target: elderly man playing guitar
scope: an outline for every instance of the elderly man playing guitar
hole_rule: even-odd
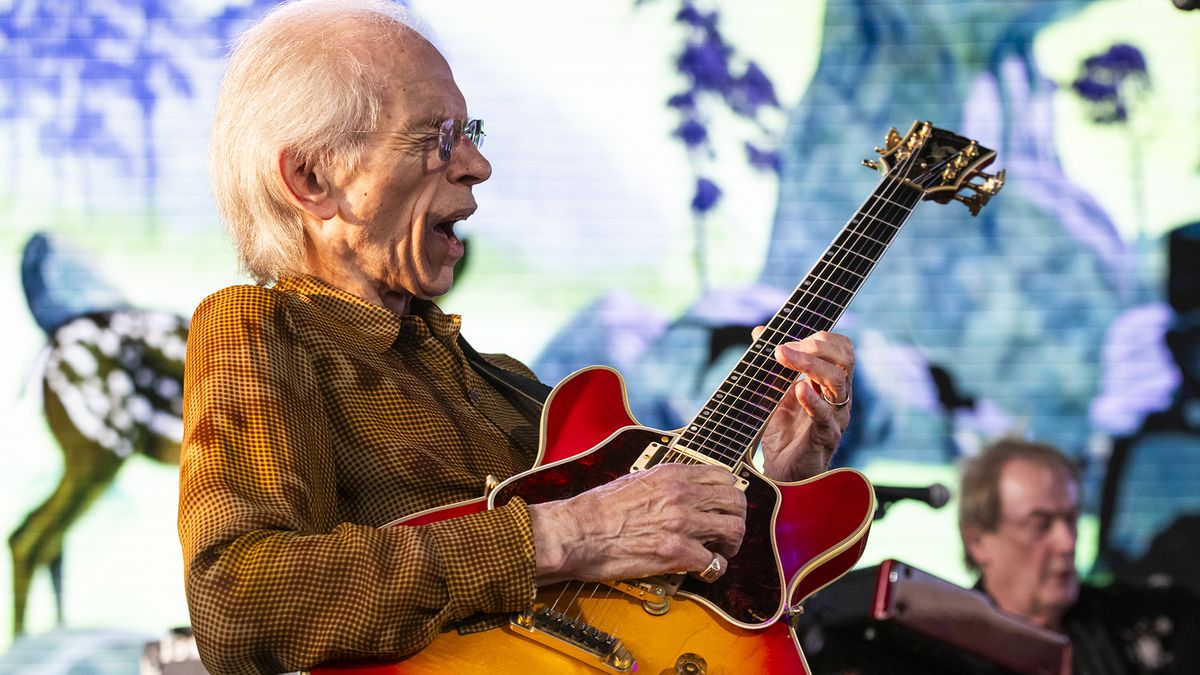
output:
[[[472,187],[488,179],[492,169],[480,150],[483,123],[472,119],[446,61],[397,5],[383,0],[302,0],[278,7],[237,42],[220,92],[210,146],[213,190],[244,267],[259,284],[226,288],[203,300],[193,317],[186,369],[186,406],[179,517],[189,608],[201,657],[212,674],[283,672],[344,659],[400,661],[419,653],[446,631],[491,629],[530,607],[539,589],[565,580],[604,581],[680,576],[699,584],[717,582],[743,542],[749,504],[739,477],[717,462],[657,461],[571,496],[538,501],[517,495],[503,503],[408,525],[381,527],[404,516],[479,498],[486,485],[528,470],[540,461],[541,402],[529,394],[533,373],[503,355],[480,356],[459,337],[460,317],[442,313],[432,300],[449,291],[463,247],[453,228],[477,210]],[[844,336],[821,331],[802,340],[781,342],[767,357],[796,373],[761,435],[766,476],[777,481],[802,481],[825,470],[849,420],[854,349]]]

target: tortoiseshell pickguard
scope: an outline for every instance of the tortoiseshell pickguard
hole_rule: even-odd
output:
[[[774,486],[753,472],[746,471],[744,476],[749,482],[746,492],[748,505],[747,528],[740,551],[730,562],[726,574],[711,584],[688,577],[681,590],[706,599],[738,622],[752,626],[768,623],[775,617],[783,597],[783,585],[772,535],[772,520],[778,505],[778,493]],[[629,472],[631,467],[651,443],[660,442],[669,435],[652,429],[633,427],[622,430],[592,451],[560,464],[542,468],[517,476],[497,489],[493,498],[494,506],[501,506],[517,495],[529,503],[541,503],[569,498],[609,482]]]

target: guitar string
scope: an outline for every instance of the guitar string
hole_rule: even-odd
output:
[[[588,599],[588,604],[592,604],[595,599],[597,592],[601,587],[605,588],[601,610],[597,615],[584,618],[584,607],[582,603],[575,604],[576,610],[573,615],[568,615],[564,610],[563,617],[614,636],[616,629],[606,629],[609,616],[617,603],[611,602],[615,589],[611,585],[599,582],[570,581],[564,584],[551,608],[551,612],[557,612],[558,605],[571,589],[575,589],[572,599],[567,605],[575,603],[583,589],[590,583],[593,587]],[[619,626],[619,621],[615,625]]]
[[[873,196],[876,201],[860,211],[862,217],[858,223],[851,222],[831,245],[832,256],[828,250],[822,257],[821,262],[832,263],[817,270],[802,284],[788,304],[800,304],[805,295],[815,299],[805,309],[790,316],[780,313],[773,320],[775,332],[792,338],[798,325],[814,333],[814,329],[802,320],[808,313],[826,319],[830,329],[840,314],[849,304],[856,292],[836,282],[840,281],[852,285],[861,285],[890,245],[922,195],[918,189],[909,195],[913,204],[898,202],[892,199],[902,192],[905,183],[889,173]],[[747,357],[750,365],[778,380],[783,379],[785,374],[795,378],[799,374],[780,365],[773,358],[763,363],[765,349],[760,349],[756,354]],[[857,252],[865,239],[881,246],[873,260]],[[762,391],[762,386],[779,391],[768,381],[764,381],[755,392],[757,398],[771,400],[771,395]],[[919,156],[914,151],[901,166],[906,173]],[[749,425],[731,414],[739,412],[733,405],[730,412],[722,412],[724,417]],[[871,232],[887,239],[885,243],[867,233]],[[818,308],[837,316],[831,318],[821,313]],[[853,260],[851,256],[861,258],[866,263]],[[899,225],[893,224],[890,220],[900,220]],[[853,275],[858,280],[848,279],[847,275]],[[835,285],[840,291],[831,289]],[[822,303],[833,307],[833,311]]]
[[[817,299],[816,306],[825,311],[830,311],[819,303],[824,302],[835,307],[835,317],[826,317],[810,305],[811,312],[826,319],[831,328],[856,292],[842,285],[838,281],[857,286],[847,274],[858,275],[860,283],[865,280],[866,274],[860,274],[865,266],[867,274],[887,250],[900,229],[879,216],[895,218],[901,211],[904,218],[908,217],[919,200],[920,192],[911,206],[896,202],[891,199],[901,193],[904,182],[886,175],[875,193],[876,201],[860,209],[860,219],[858,223],[851,222],[834,241],[831,252],[822,256],[823,261],[832,263],[834,267],[824,266],[816,269],[807,287],[802,283],[786,304],[800,305],[806,294]],[[750,366],[777,379],[783,379],[773,358],[763,364],[765,348],[760,346],[756,352],[745,357]],[[772,321],[776,326],[767,327],[790,337],[798,324],[815,332],[801,320],[806,312],[802,310],[790,317],[785,314],[776,315],[781,321]],[[854,250],[868,240],[879,247],[875,260],[861,256]],[[759,389],[753,392],[758,400],[764,398],[760,386],[766,386],[777,394],[786,395],[786,389],[781,392],[770,380],[761,380]],[[908,160],[899,164],[907,171],[915,164],[918,152],[912,152]],[[734,418],[718,404],[716,414],[728,421]],[[729,388],[735,399],[739,399],[735,389],[749,390],[741,384]],[[695,463],[695,458],[675,452],[689,463]],[[752,398],[748,403],[762,411],[767,412]],[[880,233],[880,223],[885,227],[892,227],[894,231]],[[770,344],[770,336],[760,336],[763,344]],[[828,288],[832,284],[845,293],[839,297],[838,291]],[[752,426],[739,417],[736,421],[745,426]],[[712,432],[699,437],[712,440]],[[854,260],[852,254],[864,259],[865,263]],[[870,234],[885,238],[885,243]],[[837,269],[844,270],[846,274],[837,273]]]
[[[868,235],[867,231],[873,231],[871,222],[859,224],[865,226],[858,230],[852,227],[846,229],[847,236],[836,239],[833,245],[846,251],[839,261],[857,269],[849,269],[845,264],[835,266],[859,278],[859,285],[863,282],[890,245],[922,195],[920,191],[914,191],[911,197],[915,198],[911,206],[888,198],[898,194],[905,183],[891,176],[885,178],[898,182],[891,190],[883,189],[877,197],[887,203],[879,208],[878,214],[864,213],[864,220],[868,219],[882,224],[884,228],[892,228],[886,243]],[[836,311],[831,313],[840,314],[849,304],[857,290],[851,290],[837,283],[834,279],[847,280],[835,271],[833,275],[814,275],[815,281],[806,288],[802,286],[799,294],[814,297],[818,306],[823,302],[835,307]],[[864,238],[881,245],[881,249],[873,260],[852,249],[859,247]],[[762,358],[760,353],[751,360],[751,365],[777,377],[778,373],[773,360],[765,365],[755,359]],[[798,317],[782,317],[780,323],[784,325],[791,324],[791,329],[795,328],[797,323],[805,328],[812,329],[798,319],[805,313],[801,312]],[[885,211],[890,212],[889,218],[895,219],[899,210],[904,212],[900,224],[895,225],[877,216]],[[830,284],[843,290],[844,299],[833,299],[823,294],[839,295],[839,291],[829,291]],[[804,311],[813,313],[826,319],[832,325],[836,320],[825,316],[810,306]],[[851,255],[863,258],[867,263],[855,263],[849,260]],[[934,170],[939,170],[946,160],[935,165]],[[859,243],[851,243],[852,238],[857,238]],[[914,152],[910,157],[915,161],[917,156]],[[838,260],[837,255],[833,255],[830,260]],[[791,330],[785,330],[784,334],[790,334]],[[926,178],[931,170],[926,169]],[[825,306],[820,308],[829,311]]]
[[[854,264],[849,259],[849,253],[844,253],[839,256],[839,251],[848,251],[848,245],[852,246],[855,242],[851,240],[858,235],[852,218],[851,223],[843,229],[839,236],[835,238],[834,245],[841,243],[837,250],[833,250],[833,255],[824,254],[821,259],[828,259],[838,260],[840,256],[840,262]],[[877,221],[886,222],[878,217],[886,210],[890,210],[885,204],[878,202],[871,203],[869,201],[865,208],[860,208],[859,212],[866,216],[858,223],[864,231],[870,231],[873,224]],[[760,347],[759,350],[752,355],[749,354],[753,350],[753,346],[749,349],[747,355],[743,357],[743,361],[749,358],[749,363],[754,367],[761,371],[767,372],[774,377],[778,377],[779,373],[774,366],[779,363],[772,358],[765,367],[761,361],[764,357],[765,348]],[[890,196],[894,196],[900,192],[900,189],[903,184],[898,181],[893,185],[886,185],[887,176],[885,176],[884,181],[880,181],[883,185],[883,189],[877,188],[875,192],[886,194]],[[802,293],[805,292],[803,281],[788,302],[788,304],[797,303],[803,298]],[[707,433],[699,434],[699,440],[702,442],[706,441],[710,442],[714,440],[713,435],[715,428],[710,427]],[[809,284],[810,288],[807,292],[814,293],[813,287],[817,286],[822,279],[821,269],[814,269],[813,277],[817,279],[816,283]],[[760,387],[764,384],[779,393],[778,388],[771,386],[769,382],[762,382],[757,391],[752,392],[757,400],[761,400],[763,395]],[[725,418],[727,425],[730,420],[734,419],[730,412],[723,411],[718,407],[716,413],[718,418]],[[911,170],[911,165],[915,163],[915,157],[918,153],[911,153],[909,161],[902,162],[901,166],[908,165],[907,168]],[[693,463],[697,461],[689,456],[676,452],[667,454],[669,458],[671,454],[676,454],[681,456],[689,463]],[[789,321],[787,317],[782,315],[782,311],[774,318],[783,318],[782,324],[793,323],[792,329],[796,321]],[[844,305],[848,305],[849,301],[853,297],[853,293],[848,293],[846,300],[839,309],[844,309]],[[728,388],[732,390],[739,388],[750,392],[743,384]],[[733,464],[730,468],[735,471],[737,470],[737,464],[745,460],[738,460],[738,462]],[[738,416],[737,421],[746,426],[751,426]],[[757,402],[751,401],[752,405],[761,409]],[[714,421],[719,422],[720,420],[712,420],[710,416],[708,421],[711,425]],[[722,453],[720,453],[723,458],[728,459],[733,459]],[[904,210],[911,214],[912,208],[907,208]],[[781,367],[779,368],[795,373],[795,371]],[[778,399],[771,404],[773,406],[778,404]],[[747,452],[743,451],[738,455],[744,456]],[[895,203],[885,199],[886,203],[894,204]],[[786,396],[786,388],[781,394]],[[748,451],[749,446],[748,441],[745,446]],[[734,373],[731,377],[736,375],[737,370],[736,367]],[[759,340],[762,340],[764,336],[759,335]],[[790,335],[792,331],[783,331]],[[834,321],[830,320],[831,328]],[[693,423],[689,428],[695,428]],[[870,213],[871,210],[875,210],[874,214]],[[765,417],[761,422],[765,424]],[[881,256],[884,251],[880,251],[880,258]],[[900,227],[895,227],[897,232]],[[894,238],[895,232],[891,233]],[[871,261],[870,265],[876,264]],[[877,208],[872,208],[879,204]],[[776,323],[773,318],[772,323]],[[860,237],[859,242],[863,241]],[[773,349],[771,353],[773,356]],[[737,397],[735,392],[735,399]]]
[[[832,314],[839,315],[848,305],[856,292],[838,283],[835,279],[854,284],[846,279],[846,274],[857,276],[861,285],[884,254],[923,195],[921,190],[915,189],[908,195],[912,204],[898,202],[893,199],[906,184],[890,174],[884,178],[892,183],[879,186],[874,196],[879,203],[877,209],[866,208],[860,210],[863,217],[857,225],[852,221],[834,241],[830,248],[836,248],[831,256],[827,250],[820,262],[831,262],[836,269],[830,274],[827,266],[814,271],[811,284],[802,283],[781,312],[775,316],[767,330],[792,337],[797,324],[811,332],[816,331],[801,320],[807,314],[813,314],[827,320],[831,328],[837,317],[827,317],[812,305],[829,312],[829,307],[820,306],[822,302],[833,307]],[[752,346],[742,361],[747,366],[740,371],[744,375],[751,369],[766,373],[771,379],[760,376],[751,400],[738,396],[736,389],[746,390],[745,385],[730,387],[734,400],[751,406],[761,412],[770,413],[757,401],[766,400],[775,406],[779,403],[771,393],[763,391],[763,386],[779,395],[781,389],[774,383],[785,379],[780,372],[794,376],[799,374],[780,365],[772,357],[763,362],[771,336],[759,336],[764,341],[755,354]],[[753,428],[744,418],[748,416],[760,424],[765,423],[765,419],[744,408],[740,410],[733,404],[725,404],[716,417],[724,418],[727,427],[733,422]],[[915,178],[914,182],[923,182],[940,170],[961,151],[930,167],[922,167],[926,172]],[[805,294],[816,299],[810,306],[792,316],[788,316],[783,312],[791,305],[796,304]],[[864,238],[880,246],[873,259],[857,252]],[[917,152],[912,152],[908,161],[908,170],[918,157]],[[886,213],[890,219],[899,220],[898,226],[880,216]],[[885,242],[870,236],[868,232],[888,238]],[[866,264],[854,261],[851,256],[862,258]],[[880,223],[884,229],[885,235],[879,235]],[[842,291],[830,290],[831,284]],[[824,294],[843,297],[834,299]]]
[[[696,433],[701,427],[693,424],[688,430],[703,443],[707,442],[710,450],[698,449],[710,456],[715,454],[726,460],[734,471],[742,459],[770,413],[761,403],[765,401],[774,407],[785,394],[791,383],[781,374],[782,369],[774,361],[763,363],[765,348],[760,347],[756,353],[747,356],[744,364],[730,377],[725,389],[732,402],[719,398],[718,405],[708,406],[707,411],[715,411],[715,417],[709,412],[702,413],[704,431]],[[732,450],[731,446],[738,448],[733,456],[724,452],[720,448]],[[775,323],[786,330],[788,322],[784,321]],[[747,386],[745,380],[748,376],[752,386]],[[738,402],[743,404],[739,411]],[[795,372],[786,373],[795,376]]]
[[[886,183],[887,175],[885,177],[882,190],[877,188],[874,196],[878,199],[874,202],[871,202],[869,197],[866,208],[860,208],[859,212],[862,217],[857,225],[862,229],[864,235],[867,231],[871,231],[872,225],[881,220],[878,216],[883,215],[885,210],[891,211],[887,204],[897,205],[886,197],[881,195],[895,196],[900,190],[902,183],[890,185]],[[856,267],[861,271],[862,263],[857,263],[850,258],[850,254],[855,243],[852,239],[859,234],[852,219],[848,227],[844,228],[842,232],[830,247],[831,251],[827,251],[822,257],[822,261],[827,262],[832,262],[835,268],[846,269],[846,264]],[[719,434],[726,439],[731,440],[737,440],[722,432],[721,428],[728,428],[732,431],[747,436],[746,440],[741,445],[748,448],[751,435],[744,432],[740,432],[735,428],[731,427],[731,422],[735,422],[743,426],[753,428],[753,426],[740,417],[742,416],[735,417],[729,412],[718,407],[716,411],[718,419],[714,420],[710,417],[706,420],[709,424],[706,429],[706,433],[699,434],[700,441],[708,441],[711,445],[715,440],[715,434]],[[781,391],[778,387],[773,386],[771,382],[760,378],[751,378],[752,382],[757,382],[759,385],[757,390],[753,391],[739,382],[738,370],[736,368],[729,379],[733,381],[728,389],[735,399],[739,399],[737,391],[739,389],[752,394],[754,398],[748,402],[755,407],[766,412],[754,399],[760,400],[764,398],[761,388],[764,385],[773,390],[780,396],[786,395],[786,389]],[[824,270],[820,269],[816,269],[813,276],[818,282],[809,284],[809,288],[806,290],[803,283],[797,287],[797,290],[789,300],[787,304],[799,304],[799,300],[803,299],[803,293],[808,293],[827,301],[841,309],[847,304],[850,298],[845,298],[845,301],[839,304],[820,295],[820,288],[821,282],[825,280],[821,274],[822,271],[828,271],[828,265]],[[749,354],[743,359],[744,363],[748,357],[749,366],[767,374],[776,379],[785,379],[780,374],[773,366],[778,363],[772,359],[768,364],[764,365],[761,360],[766,349],[760,346],[759,349],[752,355]],[[680,453],[673,453],[684,457],[686,462],[693,463],[697,461]],[[906,164],[910,167],[915,161],[916,152],[911,154],[912,160],[901,164]],[[721,418],[724,418],[725,425],[715,426],[711,426],[715,420],[718,424],[722,421]],[[783,321],[777,323],[783,323],[785,328],[788,322],[788,317],[782,316]],[[734,459],[723,453],[718,453],[723,458],[727,460]],[[689,426],[689,430],[695,431],[698,425],[693,424]],[[830,325],[835,322],[828,317],[823,317],[829,320]],[[737,463],[733,463],[732,469],[736,470]],[[866,237],[872,241],[879,241],[871,237]],[[869,261],[868,266],[873,265],[875,261]],[[719,446],[724,447],[724,443],[715,443]],[[864,241],[863,237],[859,237],[858,242]],[[855,270],[845,270],[850,273],[855,273]],[[910,213],[911,209],[901,207]],[[745,369],[743,369],[741,374],[745,375]],[[852,296],[852,293],[847,293],[846,296]],[[839,276],[839,280],[847,281]],[[739,455],[745,455],[743,450]],[[821,313],[813,311],[819,315]],[[768,393],[767,398],[771,398]],[[705,416],[702,412],[700,416]],[[766,422],[764,418],[761,422]],[[872,210],[876,211],[873,215]],[[826,308],[822,307],[822,309],[829,310]],[[671,456],[672,455],[668,455],[668,460]],[[779,403],[776,400],[774,404]],[[792,331],[784,331],[789,333]],[[752,349],[747,352],[755,350]],[[865,278],[861,275],[858,276]]]
[[[550,609],[551,612],[559,613],[558,606],[570,591],[574,589],[571,600],[564,605],[564,609],[561,614],[564,618],[587,625],[610,635],[616,634],[616,629],[605,630],[609,615],[617,603],[610,602],[615,589],[610,585],[598,582],[573,581],[565,582]],[[584,617],[584,604],[575,604],[576,609],[573,614],[567,614],[565,608],[576,602],[583,589],[588,583],[594,586],[589,598],[589,605],[595,599],[596,593],[602,585],[605,589],[602,605],[604,609],[595,617]],[[692,463],[696,463],[693,459],[684,457]]]
[[[595,583],[591,598],[589,598],[589,602],[594,599],[596,592],[602,585],[605,589],[603,608],[597,616],[590,618],[586,623],[610,635],[616,634],[619,629],[620,621],[609,621],[612,612],[616,610],[618,603],[610,602],[615,591],[613,587],[607,584]],[[699,461],[671,449],[664,457],[663,461],[667,462],[671,455],[677,455],[684,461],[676,463],[695,464]],[[576,617],[582,620],[582,607],[581,605]],[[610,623],[615,627],[609,628]]]
[[[808,336],[817,331],[798,319],[806,313],[810,313],[826,320],[831,328],[857,292],[833,280],[835,278],[853,285],[854,281],[845,277],[848,275],[858,277],[858,285],[863,282],[888,248],[907,218],[920,200],[921,192],[916,193],[917,198],[911,207],[887,198],[896,196],[905,185],[903,181],[890,175],[884,176],[872,197],[868,197],[869,202],[873,197],[875,202],[860,208],[857,215],[863,216],[858,224],[863,226],[863,232],[856,231],[853,219],[839,234],[816,265],[812,274],[807,276],[785,304],[784,309],[793,303],[800,305],[799,300],[806,294],[817,300],[810,302],[810,306],[799,311],[794,318],[789,316],[782,310],[774,316],[767,328],[791,338],[798,334],[791,332],[799,327],[809,331]],[[748,365],[774,378],[786,380],[788,371],[798,377],[798,372],[781,366],[772,358],[765,359],[765,363],[758,361],[764,358],[765,349],[761,348],[758,354],[743,356],[743,361]],[[740,400],[762,410],[766,410],[755,401],[766,399],[770,401],[772,396],[763,392],[761,388],[764,385],[781,397],[786,394],[786,389],[782,390],[761,378],[750,378],[760,386],[752,391],[744,385],[737,385],[743,390],[754,394],[754,399],[747,400],[734,396],[735,400]],[[575,618],[583,623],[599,630],[597,624],[604,625],[614,603],[606,603],[600,615],[590,621],[583,621],[581,604]],[[671,448],[662,461],[671,461],[678,463],[696,464],[700,460]],[[854,246],[861,246],[864,240],[868,240],[880,246],[882,250],[872,259],[856,252]],[[871,229],[873,223],[881,223],[896,230],[887,234],[886,243],[867,234]],[[831,296],[842,292],[847,296],[843,302],[823,296],[816,288],[821,285],[834,286],[841,291],[830,291]],[[724,417],[729,421],[736,421],[743,426],[754,427],[741,418],[731,416],[737,411],[730,406],[729,412],[717,410],[718,416]],[[602,585],[606,587],[605,600],[610,600],[614,589],[608,584],[593,583],[593,588],[589,598],[589,602],[595,599],[596,593]],[[899,211],[904,211],[900,225],[893,225],[879,216],[886,211],[890,211],[893,219]],[[721,453],[717,453],[732,464],[729,468],[736,470],[737,465],[745,461],[736,457],[745,455],[744,451],[731,456]],[[819,306],[822,302],[835,307],[834,317],[828,317],[814,309],[813,305]],[[898,166],[908,165],[904,171],[910,170],[917,158],[918,154],[915,150]],[[552,611],[556,610],[559,603],[572,584],[566,584],[552,607]],[[571,602],[576,602],[585,585],[584,581],[579,583]],[[821,271],[828,271],[830,267],[834,268],[828,279],[821,275]],[[711,440],[712,435],[711,430],[706,436],[700,436],[698,440]],[[851,256],[862,258],[866,263],[852,261]],[[869,212],[877,203],[879,208],[874,215]],[[777,320],[780,325],[778,329],[771,327]],[[846,263],[859,268],[856,270],[845,266]],[[886,186],[889,179],[894,181],[894,185]],[[867,274],[859,274],[865,265]],[[804,288],[805,282],[811,281],[808,289]],[[779,404],[777,400],[772,402],[772,407]],[[727,440],[738,441],[726,435]],[[836,270],[840,270],[845,273],[840,275]],[[763,341],[764,347],[770,341]],[[758,342],[765,337],[760,335]],[[822,307],[826,311],[830,311],[827,307]],[[857,237],[857,242],[851,241]],[[765,417],[760,423],[765,423]]]
[[[846,274],[854,275],[862,282],[892,242],[883,242],[869,235],[868,231],[878,234],[878,223],[893,230],[888,235],[892,241],[922,194],[917,190],[910,196],[915,198],[911,206],[893,199],[904,183],[890,175],[884,177],[899,184],[881,186],[874,195],[875,199],[882,202],[874,215],[869,208],[861,211],[862,218],[855,228],[853,221],[830,246],[836,249],[831,256],[827,251],[820,262],[829,263],[835,268],[831,274],[821,274],[819,269],[811,278],[815,282],[798,287],[795,297],[785,305],[800,304],[793,301],[807,295],[817,300],[795,316],[778,315],[781,330],[773,331],[791,336],[797,324],[811,331],[815,330],[798,319],[806,314],[812,314],[825,319],[832,326],[836,319],[823,315],[817,308],[829,311],[821,302],[831,306],[836,310],[830,313],[837,314],[846,308],[856,292],[838,283],[835,279],[846,281]],[[764,364],[761,360],[766,349],[760,349],[758,353],[747,357],[747,367],[764,372],[776,381],[784,379],[780,371],[795,375],[795,371],[779,367],[773,358]],[[880,247],[873,259],[858,252],[863,240],[869,240]],[[762,385],[779,393],[779,388],[771,381],[761,377],[762,383],[756,393],[758,398],[773,398],[770,393],[763,394]],[[904,212],[900,225],[895,225],[877,216],[889,211],[889,218],[896,219],[898,210]],[[723,411],[723,416],[744,426],[752,426],[739,417],[732,417]],[[763,412],[763,407],[750,400],[752,406]],[[855,261],[851,256],[863,259],[865,263]],[[914,152],[910,157],[914,162],[917,156]],[[735,400],[746,402],[741,397],[735,396]],[[830,285],[842,290],[829,290]],[[838,274],[837,269],[843,270],[844,274]],[[841,296],[835,299],[826,295]],[[751,412],[751,417],[758,417]]]
[[[752,384],[756,385],[753,390],[740,382],[745,369],[744,364],[770,374],[772,378],[786,382],[789,388],[799,373],[780,365],[771,356],[765,356],[766,348],[770,343],[760,337],[747,351],[747,353],[723,383],[721,389],[728,390],[736,401],[748,403],[770,415],[757,401],[768,400],[772,410],[786,394],[786,389],[782,390],[759,378],[750,377]],[[755,427],[746,421],[735,405],[718,403],[711,407],[706,405],[704,410],[713,412],[716,416],[701,414],[709,424],[696,424],[694,419],[684,435],[690,432],[702,444],[708,443],[733,452],[732,456],[721,451],[715,452],[733,471],[742,461],[754,436],[742,433],[748,437],[742,441],[731,437],[721,431],[722,427],[728,427],[730,422],[736,421],[744,426]],[[820,272],[829,272],[829,262],[836,268],[865,280],[865,276],[847,268],[844,263],[854,266],[854,262],[849,260],[850,250],[853,246],[851,240],[857,236],[859,241],[863,241],[855,227],[854,218],[839,234],[814,267],[813,273],[807,276],[801,283],[785,305],[785,310],[789,304],[800,304],[799,300],[807,293],[837,308],[839,313],[844,310],[845,306],[813,292],[811,288],[817,286],[825,280]],[[889,185],[892,173],[907,173],[915,163],[919,153],[914,151],[898,165],[897,170],[885,175],[875,192],[865,200],[865,205],[858,210],[857,215],[863,216],[858,224],[868,231],[873,223],[880,222],[898,231],[899,227],[891,225],[879,217],[886,210],[892,210],[898,207],[911,214],[912,209],[901,205],[889,199],[899,193],[904,183],[897,179]],[[768,327],[774,324],[780,324],[785,329],[789,323],[791,330],[775,330],[795,339],[801,339],[807,335],[796,337],[792,331],[796,328],[796,324],[815,332],[797,319],[810,311],[806,309],[799,312],[796,321],[787,317],[782,310],[773,317]],[[719,434],[738,444],[739,449],[730,448],[722,443],[716,442],[715,434]],[[762,390],[763,384],[780,394],[777,398]],[[738,390],[751,394],[751,398],[747,400],[738,395]],[[809,284],[810,288],[806,291],[805,283],[815,279],[814,283]],[[722,399],[720,388],[714,398]],[[765,417],[759,421],[759,427],[765,423]],[[834,321],[825,316],[831,327]],[[851,294],[844,304],[848,306]],[[839,279],[846,281],[844,274]],[[869,237],[873,241],[878,241],[873,237]],[[812,313],[822,316],[814,310]],[[866,266],[873,266],[874,261]],[[862,265],[858,263],[859,271]],[[839,240],[843,245],[838,246]]]

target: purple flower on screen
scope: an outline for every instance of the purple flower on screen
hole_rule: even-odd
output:
[[[1099,67],[1108,69],[1116,73],[1129,74],[1145,74],[1147,70],[1147,64],[1143,55],[1139,49],[1132,45],[1122,43],[1114,45],[1104,54],[1091,57],[1085,61],[1085,67]]]
[[[687,110],[693,110],[696,106],[696,99],[694,89],[673,95],[668,99],[667,103],[668,107],[675,108],[682,111]]]
[[[747,154],[747,161],[754,167],[760,170],[765,170],[773,171],[777,173],[781,172],[781,165],[782,161],[780,152],[777,150],[769,150],[760,148],[748,141],[744,144]]]
[[[708,135],[707,128],[697,120],[688,118],[675,130],[674,135],[682,140],[689,149],[693,149],[697,148],[708,141]]]
[[[1146,61],[1139,48],[1128,44],[1116,44],[1103,53],[1089,57],[1082,63],[1082,72],[1072,84],[1072,88],[1087,104],[1094,121],[1107,124],[1126,122],[1135,99],[1149,88],[1150,82]]]
[[[734,81],[734,85],[730,90],[726,97],[731,107],[738,113],[748,117],[755,117],[760,106],[778,107],[778,102],[771,81],[755,62],[751,61],[747,65],[745,72]]]
[[[718,14],[714,11],[706,14],[698,10],[694,5],[689,2],[685,2],[675,17],[676,21],[682,23],[701,29],[710,34],[715,34],[717,30]]]
[[[722,92],[726,91],[732,81],[728,64],[729,48],[716,39],[704,42],[688,44],[677,59],[676,64],[680,72],[692,80],[696,89]]]
[[[707,212],[713,208],[722,196],[722,192],[716,184],[707,178],[701,177],[697,179],[696,191],[691,204],[692,210],[698,214],[702,214]]]

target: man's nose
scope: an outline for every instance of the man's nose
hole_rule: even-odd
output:
[[[479,148],[464,136],[459,141],[452,152],[447,169],[449,173],[449,178],[452,182],[473,185],[486,181],[491,175],[491,165]]]

